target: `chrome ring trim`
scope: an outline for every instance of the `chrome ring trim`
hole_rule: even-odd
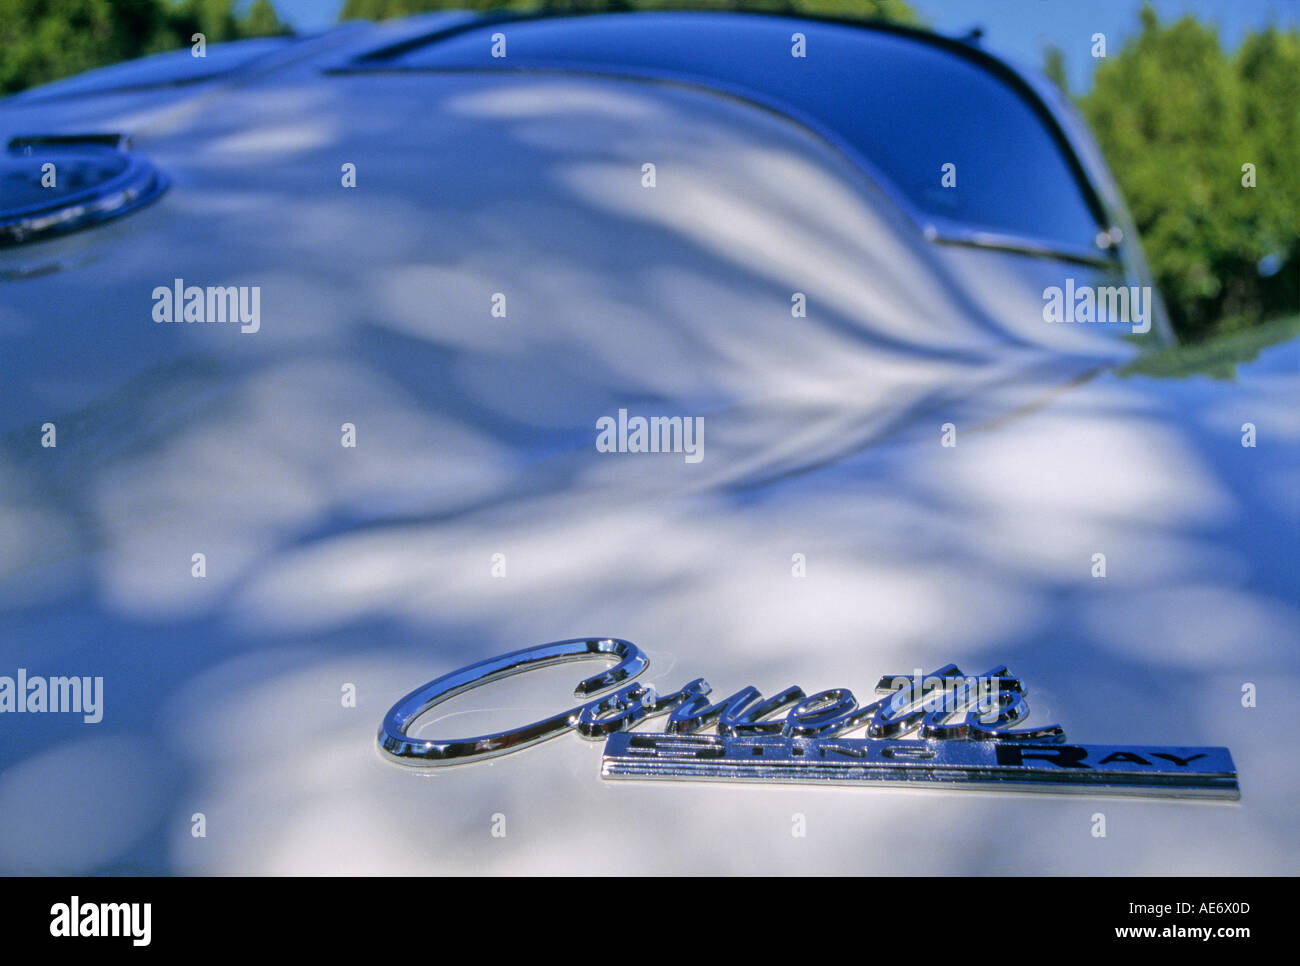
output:
[[[45,145],[56,151],[61,147],[74,147],[123,154],[127,164],[120,173],[99,185],[47,202],[14,209],[0,214],[0,248],[28,243],[90,227],[125,215],[152,202],[162,195],[170,185],[170,180],[148,160],[125,150],[125,139],[110,147],[106,135],[83,138],[15,138],[9,142],[9,151],[23,150],[31,154],[34,147]]]

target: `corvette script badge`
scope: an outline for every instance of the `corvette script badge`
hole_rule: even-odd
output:
[[[709,684],[698,678],[668,696],[633,681],[650,663],[631,641],[592,637],[539,645],[482,661],[440,677],[402,698],[387,714],[378,735],[380,751],[399,763],[418,766],[454,765],[507,754],[573,730],[588,739],[606,739],[601,776],[613,779],[663,779],[894,785],[1225,799],[1240,798],[1235,766],[1227,747],[1069,745],[1059,725],[1011,728],[1029,715],[1025,686],[1002,665],[970,677],[951,664],[930,673],[881,677],[876,701],[861,706],[850,690],[838,688],[809,695],[795,686],[767,698],[751,686],[711,704]],[[613,666],[580,682],[574,694],[587,702],[511,731],[459,739],[412,738],[407,733],[417,718],[438,704],[481,685],[536,668],[591,658],[617,661]],[[640,721],[667,713],[664,732],[631,732]],[[864,737],[844,737],[860,729]]]

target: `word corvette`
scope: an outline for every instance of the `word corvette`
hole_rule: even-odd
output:
[[[610,638],[581,638],[533,646],[476,663],[438,678],[402,698],[389,710],[377,735],[381,752],[398,763],[417,766],[450,766],[508,754],[571,731],[589,739],[606,739],[601,776],[610,779],[657,779],[895,785],[1223,799],[1240,798],[1235,766],[1227,747],[1069,745],[1060,725],[1012,728],[1029,716],[1026,688],[1004,665],[972,678],[950,664],[933,672],[880,678],[876,691],[884,697],[862,706],[848,689],[836,688],[809,695],[795,686],[767,698],[750,686],[711,704],[709,683],[699,678],[667,696],[633,680],[650,666],[645,654],[631,642]],[[434,706],[483,685],[536,668],[600,657],[617,663],[579,683],[574,694],[589,701],[545,719],[504,732],[459,739],[413,738],[407,734],[417,719]],[[642,720],[668,714],[663,733],[631,731]],[[865,737],[845,737],[861,729]]]

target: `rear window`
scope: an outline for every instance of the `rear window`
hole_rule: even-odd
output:
[[[1096,252],[1101,227],[1095,207],[1068,155],[1032,101],[1010,81],[957,52],[908,35],[838,24],[766,16],[667,12],[535,19],[490,23],[368,59],[369,67],[408,69],[564,69],[697,80],[748,95],[790,113],[871,166],[920,219],[943,235],[955,230],[996,232]],[[493,58],[491,36],[505,34],[507,57]],[[792,57],[792,34],[806,36],[806,57]],[[940,185],[945,164],[955,165],[956,187]]]

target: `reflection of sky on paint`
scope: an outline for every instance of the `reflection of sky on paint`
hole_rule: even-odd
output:
[[[387,872],[490,871],[1183,872],[1294,872],[1296,756],[1276,752],[1300,678],[1297,666],[1295,343],[1269,350],[1234,383],[1079,377],[1115,357],[1114,342],[1039,321],[1041,281],[1010,255],[942,261],[835,156],[779,118],[696,91],[580,79],[363,77],[321,82],[312,64],[205,98],[200,111],[178,90],[4,110],[0,127],[28,128],[33,118],[126,127],[177,184],[147,211],[40,249],[74,267],[0,287],[5,377],[0,392],[0,672],[103,674],[105,722],[92,728],[53,714],[0,719],[0,871]],[[1109,801],[1110,837],[1100,846],[1085,830],[1093,799],[891,791],[613,785],[598,780],[599,747],[569,736],[494,763],[423,777],[379,760],[374,731],[391,701],[439,673],[526,644],[593,633],[631,638],[652,655],[651,681],[665,689],[704,675],[725,695],[742,686],[867,689],[880,676],[955,661],[974,674],[1003,661],[1028,682],[1036,721],[1059,720],[1079,741],[1229,745],[1246,785],[1238,807]],[[193,282],[262,286],[262,332],[153,324],[148,292],[178,274]],[[596,454],[594,420],[619,409],[706,417],[705,461]],[[344,156],[359,166],[358,194],[322,190]],[[483,694],[489,708],[536,708],[540,694]],[[661,163],[655,195],[638,187],[641,160]],[[59,423],[59,449],[39,450],[35,426]],[[791,812],[806,812],[818,835],[792,840]],[[790,291],[810,292],[809,318],[791,319]],[[509,318],[489,317],[489,294],[505,287]],[[1240,708],[1242,681],[1260,684],[1259,708]],[[961,427],[956,450],[936,443],[944,421]],[[343,421],[358,425],[358,449],[338,446]],[[188,575],[193,551],[208,553],[206,580]],[[1243,421],[1259,426],[1259,448],[1239,446]],[[486,832],[498,810],[511,822],[505,841]],[[1109,559],[1105,582],[1088,575],[1096,551]],[[207,815],[208,839],[189,836],[194,812]],[[357,685],[358,708],[340,706],[342,683]],[[507,579],[491,578],[492,553],[506,554]],[[806,555],[808,577],[790,577],[792,553]]]
[[[985,29],[985,45],[995,53],[1012,56],[1035,67],[1042,67],[1044,46],[1054,44],[1064,49],[1072,89],[1085,90],[1090,84],[1093,66],[1091,35],[1097,32],[1106,33],[1109,51],[1115,51],[1138,29],[1141,0],[1094,0],[1087,2],[1064,0],[911,0],[913,6],[932,28],[946,34],[963,34],[977,24]],[[1190,13],[1202,21],[1218,25],[1222,42],[1230,49],[1235,47],[1246,33],[1275,22],[1281,26],[1300,26],[1300,5],[1292,0],[1153,0],[1161,21],[1173,20]],[[281,17],[300,30],[322,29],[335,23],[343,0],[275,0]]]

